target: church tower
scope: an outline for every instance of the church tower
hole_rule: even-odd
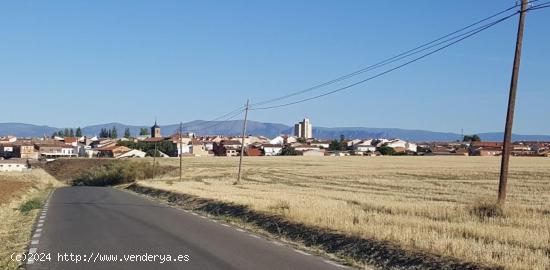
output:
[[[161,129],[159,125],[157,123],[155,119],[155,123],[154,126],[151,127],[151,137],[154,138],[160,138],[161,136]]]

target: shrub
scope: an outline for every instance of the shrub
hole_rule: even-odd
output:
[[[20,207],[19,209],[22,213],[26,214],[35,209],[40,209],[42,206],[42,202],[41,200],[37,198],[33,198],[24,202]]]
[[[275,204],[268,207],[268,208],[273,210],[276,211],[281,212],[283,215],[285,212],[286,211],[290,211],[290,206],[289,202],[281,200],[280,200],[275,203]]]
[[[395,155],[395,150],[392,148],[387,146],[383,146],[378,149],[378,151],[383,155]]]
[[[504,212],[502,207],[497,203],[496,202],[480,201],[475,204],[470,210],[470,214],[471,214],[480,218],[481,219],[493,218],[498,217],[502,217],[504,216]]]
[[[76,176],[72,181],[72,185],[97,186],[108,186],[134,182],[138,179],[143,179],[152,178],[153,174],[160,175],[166,173],[174,168],[172,167],[164,166],[160,167],[157,162],[155,170],[152,163],[142,161],[138,162],[132,161],[119,161],[92,168],[85,171]]]

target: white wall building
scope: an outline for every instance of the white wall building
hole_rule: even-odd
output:
[[[274,156],[282,154],[282,149],[283,149],[282,145],[272,144],[265,144],[261,146],[264,151],[264,155],[267,156]]]
[[[6,160],[0,160],[0,172],[20,172],[24,171],[29,170],[26,160],[20,159],[10,159]]]
[[[294,131],[294,136],[307,139],[312,138],[313,138],[312,130],[312,126],[309,118],[304,118],[302,122],[295,124]]]
[[[269,139],[269,144],[282,145],[283,145],[285,141],[284,137],[280,136],[278,136],[274,138],[270,140]]]

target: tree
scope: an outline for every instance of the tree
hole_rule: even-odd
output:
[[[63,132],[63,137],[69,137],[69,129],[67,128],[65,128]]]
[[[463,142],[470,142],[477,141],[481,141],[480,137],[476,134],[472,135],[465,135],[463,139]]]
[[[58,137],[64,137],[64,134],[62,130],[59,130],[57,134]]]
[[[52,139],[54,139],[58,134],[59,133],[54,131],[51,136]]]
[[[127,127],[126,126],[124,133],[124,138],[130,138],[131,136],[130,129]]]
[[[113,126],[110,132],[110,138],[116,139],[117,138],[118,138],[117,130],[115,126]]]
[[[392,148],[388,146],[381,146],[383,147],[379,147],[378,150],[382,155],[393,155],[395,154],[395,150]]]
[[[147,128],[140,128],[140,132],[139,134],[140,136],[149,135],[149,132]]]
[[[69,132],[69,137],[74,137],[74,130],[71,128]]]
[[[341,141],[336,140],[332,140],[329,145],[329,150],[332,151],[345,151],[347,150],[347,146],[345,142],[341,140]]]
[[[106,128],[102,128],[99,134],[99,137],[102,138],[109,138],[109,132]]]
[[[284,146],[282,150],[282,151],[281,155],[286,156],[293,156],[297,155],[297,153],[294,148],[293,148],[289,146]]]
[[[75,136],[78,137],[82,137],[82,131],[80,127],[79,126],[76,130],[76,132]]]

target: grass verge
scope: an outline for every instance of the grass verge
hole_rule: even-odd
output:
[[[19,208],[20,212],[24,214],[28,214],[31,211],[37,209],[41,209],[45,200],[38,198],[33,198],[24,202]]]
[[[0,269],[10,270],[15,269],[21,269],[21,263],[13,260],[10,258],[12,254],[20,254],[25,253],[29,243],[34,222],[41,208],[49,193],[55,189],[60,183],[41,169],[34,169],[33,171],[22,173],[0,173],[0,184],[3,185],[9,184],[14,192],[3,195],[3,203],[0,203]]]

